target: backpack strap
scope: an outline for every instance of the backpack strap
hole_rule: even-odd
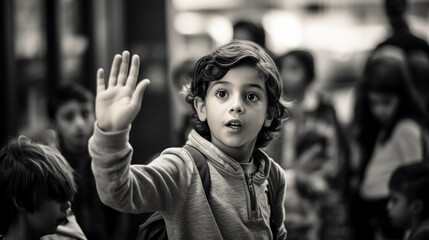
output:
[[[429,133],[427,128],[422,128],[421,130],[421,134],[422,152],[422,161],[425,162],[429,162]]]
[[[276,193],[278,183],[277,179],[275,179],[274,167],[270,165],[270,170],[268,178],[268,186],[267,184],[268,192],[268,202],[271,208],[270,221],[270,227],[273,235],[273,239],[277,239],[278,233],[278,227],[274,220],[273,215],[273,205],[276,198],[277,191]],[[272,162],[271,165],[273,164]]]
[[[208,199],[210,191],[211,184],[211,180],[209,168],[205,155],[195,147],[189,145],[185,145],[183,148],[189,152],[192,158],[195,163],[199,173],[207,199]]]

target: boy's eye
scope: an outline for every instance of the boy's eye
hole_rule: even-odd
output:
[[[85,119],[87,119],[89,115],[89,111],[88,111],[85,110],[81,112],[82,117]]]
[[[226,98],[228,95],[228,93],[224,90],[218,90],[217,92],[216,90],[215,96],[222,99]]]
[[[72,113],[67,113],[64,115],[64,119],[66,119],[66,121],[72,121],[74,118],[74,114]]]
[[[250,93],[246,95],[246,100],[253,102],[255,102],[259,100],[259,97],[254,93]]]

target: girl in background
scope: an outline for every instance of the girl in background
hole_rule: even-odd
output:
[[[423,149],[422,133],[426,128],[428,119],[420,99],[416,98],[417,94],[408,74],[404,62],[391,56],[384,55],[369,60],[364,71],[364,78],[357,90],[357,99],[355,109],[354,129],[356,134],[360,163],[358,175],[360,179],[356,190],[357,196],[352,209],[356,211],[353,218],[354,222],[356,239],[402,239],[402,232],[392,227],[385,208],[388,201],[388,182],[394,170],[400,166],[423,158]]]

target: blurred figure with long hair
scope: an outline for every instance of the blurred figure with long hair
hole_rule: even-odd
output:
[[[375,239],[376,236],[380,236],[384,239],[402,239],[402,231],[392,226],[387,214],[386,207],[388,200],[388,182],[394,170],[402,165],[423,159],[424,148],[423,134],[427,129],[428,117],[412,83],[404,61],[389,54],[383,54],[369,59],[364,71],[364,76],[357,89],[355,112],[353,127],[357,142],[359,163],[357,170],[358,183],[352,209],[354,213],[353,217],[356,239]]]

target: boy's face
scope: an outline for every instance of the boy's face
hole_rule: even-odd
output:
[[[95,120],[93,104],[91,103],[81,103],[75,100],[72,100],[60,106],[56,114],[56,127],[64,142],[65,147],[72,151],[78,151],[86,148],[90,136],[93,130],[93,125]]]
[[[243,149],[246,151],[253,150],[257,137],[263,125],[268,126],[272,123],[267,118],[268,99],[264,80],[258,74],[257,69],[247,66],[238,66],[238,67],[230,69],[222,79],[216,81],[210,82],[204,101],[197,101],[196,106],[198,115],[201,121],[207,121],[210,129],[212,143],[226,153],[239,149]]]
[[[40,203],[39,209],[36,210],[32,213],[26,212],[24,215],[25,220],[28,225],[29,229],[35,234],[41,236],[54,233],[56,232],[57,228],[66,218],[66,211],[71,205],[69,201],[63,202],[59,202],[55,200],[48,198],[44,198]]]
[[[412,207],[410,202],[409,202],[404,194],[394,190],[390,190],[390,196],[389,201],[387,207],[388,213],[394,225],[404,228],[408,228],[411,222],[412,218]]]

